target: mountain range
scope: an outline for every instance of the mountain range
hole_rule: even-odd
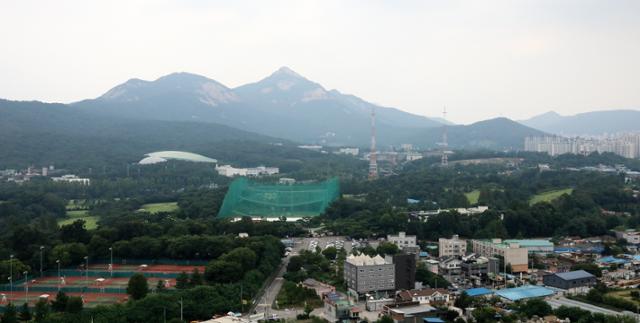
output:
[[[237,157],[241,151],[248,156],[252,153],[237,146],[221,144],[225,142],[248,141],[256,142],[265,150],[272,149],[274,143],[287,143],[292,147],[300,143],[368,147],[370,140],[371,111],[375,111],[378,147],[384,149],[389,146],[410,143],[422,148],[436,148],[441,140],[445,126],[451,149],[492,149],[496,150],[521,149],[525,136],[539,136],[548,133],[568,133],[588,130],[607,131],[638,130],[639,111],[612,111],[587,113],[566,118],[552,112],[519,123],[505,118],[497,118],[466,125],[455,125],[438,118],[429,118],[370,103],[360,98],[334,90],[329,90],[284,66],[262,80],[234,88],[230,88],[214,80],[199,75],[187,73],[173,73],[152,81],[132,79],[109,90],[100,97],[69,104],[56,104],[0,100],[0,161],[33,161],[34,152],[41,151],[41,160],[53,160],[85,153],[89,155],[104,146],[104,152],[95,156],[125,161],[151,150],[188,150],[213,155],[224,160],[221,156]],[[254,162],[260,158],[248,158]]]
[[[352,95],[343,94],[336,90],[327,90],[319,84],[307,79],[286,67],[282,67],[271,75],[257,82],[244,85],[232,89],[214,80],[198,75],[187,73],[174,73],[152,81],[132,79],[111,89],[98,98],[79,102],[71,105],[106,116],[172,121],[192,121],[217,123],[252,132],[303,142],[338,145],[366,144],[369,140],[371,111],[375,108],[378,132],[401,135],[412,129],[442,126],[439,122],[393,108],[377,106]],[[385,143],[391,144],[395,138],[389,138]]]
[[[570,116],[563,116],[553,111],[550,111],[545,113],[520,122],[524,125],[550,133],[561,135],[593,135],[612,134],[621,132],[640,131],[640,111],[636,110],[612,110],[608,111],[598,111],[582,113]]]

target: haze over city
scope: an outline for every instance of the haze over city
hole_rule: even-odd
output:
[[[640,18],[640,1],[550,0],[94,0],[0,1],[0,323],[276,323],[640,323]]]
[[[457,123],[467,123],[500,116],[520,120],[551,110],[567,115],[596,110],[640,108],[640,19],[640,3],[635,1],[406,1],[401,3],[378,1],[244,1],[222,2],[194,1],[107,1],[98,3],[79,1],[5,1],[0,4],[0,37],[4,42],[0,55],[0,98],[12,100],[34,100],[68,103],[96,97],[130,78],[153,80],[170,73],[184,71],[203,75],[232,87],[259,80],[284,65],[327,88],[355,95],[375,103],[426,116],[440,116],[443,107],[447,105],[450,120]]]

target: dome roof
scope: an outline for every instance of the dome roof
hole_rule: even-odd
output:
[[[154,164],[162,162],[166,162],[168,160],[179,160],[195,162],[213,163],[217,163],[217,160],[201,155],[193,153],[180,151],[160,151],[146,154],[146,157],[139,162],[139,164]]]

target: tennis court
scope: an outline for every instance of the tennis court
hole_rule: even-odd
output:
[[[114,264],[113,271],[109,270],[109,264],[97,264],[89,266],[89,271],[82,269],[63,269],[59,271],[45,271],[44,277],[30,277],[26,287],[24,281],[14,282],[12,290],[9,284],[0,285],[0,307],[4,307],[10,302],[20,306],[26,301],[32,305],[42,298],[53,300],[60,289],[70,296],[81,296],[86,307],[124,302],[127,298],[126,290],[130,277],[137,273],[142,273],[146,277],[150,290],[154,291],[160,282],[168,289],[175,288],[177,275],[182,272],[191,273],[197,268],[203,274],[206,266],[198,265],[154,264]]]
[[[90,276],[88,280],[84,277],[77,276],[65,277],[64,276],[60,278],[56,277],[50,277],[36,278],[29,281],[29,288],[45,287],[66,288],[80,288],[105,289],[121,288],[126,289],[129,279],[126,277],[117,277],[113,278],[109,277],[102,277],[96,278]],[[147,281],[150,288],[155,288],[160,280],[165,283],[165,287],[170,288],[174,287],[176,282],[175,278],[164,278],[148,277]],[[24,289],[24,283],[19,284],[14,284],[14,289]]]
[[[113,264],[113,272],[135,272],[139,271],[143,272],[166,273],[178,273],[185,272],[190,273],[197,269],[202,273],[204,272],[206,266],[200,265],[184,265],[162,264],[151,264],[147,265],[143,264]],[[109,271],[109,264],[97,264],[89,266],[90,271]]]
[[[24,290],[14,290],[13,293],[9,292],[4,292],[0,293],[0,306],[5,306],[9,303],[12,303],[18,306],[27,301],[31,307],[41,299],[46,299],[50,301],[55,300],[56,292],[50,293],[34,292],[30,291],[25,294]],[[98,293],[76,293],[73,292],[69,293],[65,293],[69,296],[81,297],[83,299],[85,307],[94,307],[100,305],[106,305],[121,302],[125,302],[128,298],[128,294],[118,294],[110,293],[106,294]]]

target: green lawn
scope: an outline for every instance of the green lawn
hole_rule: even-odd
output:
[[[79,219],[83,219],[86,223],[85,224],[86,229],[89,230],[97,228],[97,222],[99,218],[98,216],[90,216],[88,210],[76,210],[72,211],[67,211],[66,213],[67,217],[63,219],[58,220],[58,226],[66,225],[70,224]]]
[[[58,220],[58,224],[59,226],[66,225],[70,224],[79,219],[83,219],[85,222],[85,226],[87,230],[97,229],[97,222],[100,218],[97,216],[85,216],[83,217],[74,217],[63,219]]]
[[[572,194],[573,190],[572,188],[567,188],[565,189],[553,190],[540,193],[535,195],[529,200],[529,204],[532,205],[542,202],[549,202],[554,200],[565,194]]]
[[[172,212],[178,210],[178,207],[177,202],[168,202],[166,203],[156,203],[144,204],[139,211],[143,211],[148,212],[152,214],[154,214],[162,212]]]
[[[80,199],[76,200],[69,200],[68,204],[66,205],[66,209],[69,210],[84,210],[88,209],[88,206],[86,204],[87,201],[83,199]]]
[[[88,210],[75,210],[73,211],[67,211],[66,213],[67,217],[72,218],[80,218],[87,217],[88,215]]]
[[[476,190],[478,189],[471,191],[472,192],[465,193],[465,195],[469,203],[473,205],[473,204],[477,204],[479,199],[480,194],[480,190]]]

